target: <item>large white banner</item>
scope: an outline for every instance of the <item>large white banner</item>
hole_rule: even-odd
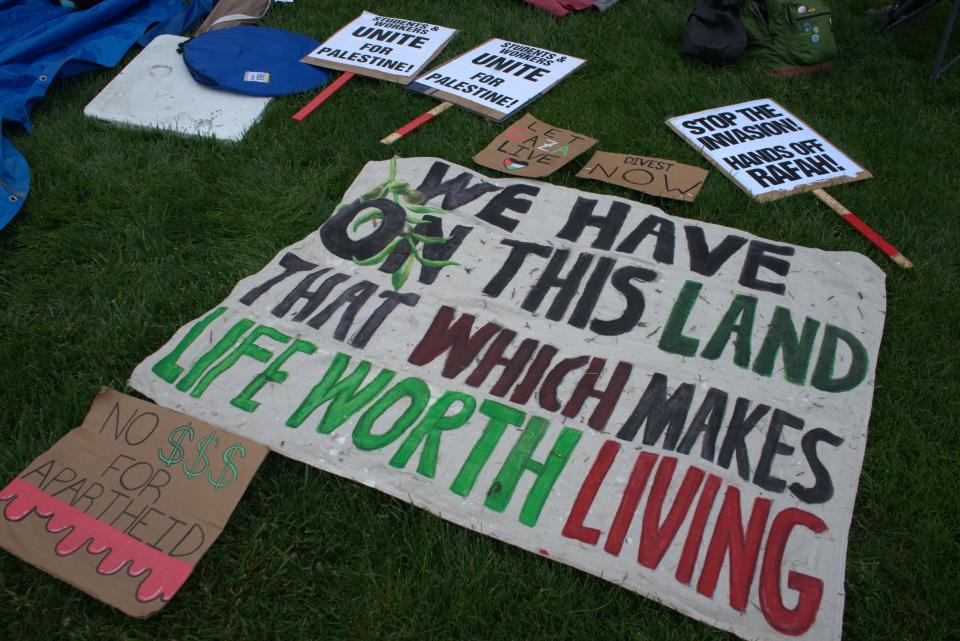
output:
[[[435,158],[368,163],[325,225],[278,254],[262,271],[241,281],[223,302],[180,330],[132,373],[131,386],[162,403],[266,444],[278,452],[408,501],[458,524],[596,575],[747,639],[840,639],[847,540],[866,438],[885,309],[884,273],[864,256],[768,241],[734,229],[673,217],[649,205],[523,179],[495,180]]]

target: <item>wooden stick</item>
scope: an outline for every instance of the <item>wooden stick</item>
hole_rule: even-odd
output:
[[[913,267],[913,263],[891,245],[879,234],[842,204],[822,189],[814,189],[813,194],[882,251],[895,263],[902,268],[909,269]]]
[[[302,121],[331,96],[355,75],[353,72],[344,72],[339,77],[329,84],[314,98],[296,113],[291,118],[298,122]]]
[[[395,131],[380,141],[383,144],[388,145],[392,144],[407,134],[429,121],[449,108],[454,104],[444,101],[432,109],[419,116]]]

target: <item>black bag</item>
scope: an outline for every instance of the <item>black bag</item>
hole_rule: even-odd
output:
[[[743,53],[747,45],[747,32],[740,18],[740,0],[698,0],[697,4],[690,15],[684,34],[681,49],[682,54],[694,56],[714,64],[729,64],[737,60]]]

